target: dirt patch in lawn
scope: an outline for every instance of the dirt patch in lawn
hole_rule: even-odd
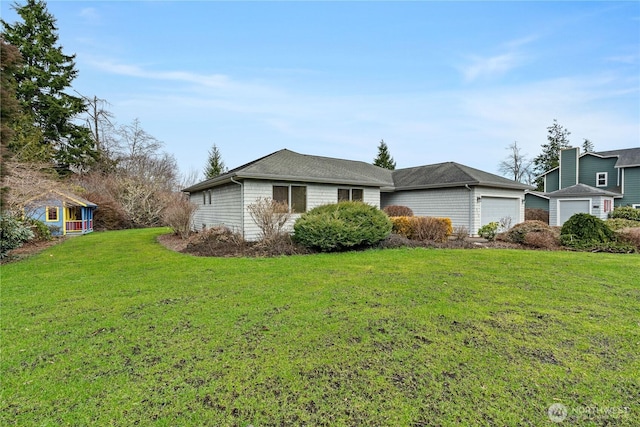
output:
[[[41,252],[45,249],[60,243],[66,240],[66,237],[58,237],[51,240],[43,241],[29,241],[25,243],[20,247],[9,251],[6,257],[0,260],[0,264],[5,264],[22,260]]]
[[[158,237],[159,243],[171,250],[196,256],[211,257],[269,257],[295,255],[310,254],[317,252],[296,243],[291,240],[290,236],[284,236],[269,242],[247,242],[236,236],[229,234],[217,234],[209,232],[192,234],[188,239],[183,239],[179,236],[174,234],[167,234]],[[487,248],[510,249],[523,249],[528,248],[523,245],[500,241],[491,242],[478,238],[469,238],[461,240],[449,240],[445,242],[423,241],[410,240],[400,236],[392,234],[374,248],[385,249],[405,247],[414,247],[452,249],[478,249]]]

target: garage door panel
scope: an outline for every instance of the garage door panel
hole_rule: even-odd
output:
[[[512,224],[519,223],[521,203],[520,199],[511,198],[489,197],[482,197],[481,202],[481,225],[485,225],[491,222],[500,222],[501,218],[510,217],[512,221]]]
[[[560,225],[564,224],[571,216],[577,213],[590,213],[590,200],[560,200],[558,205],[559,213]]]

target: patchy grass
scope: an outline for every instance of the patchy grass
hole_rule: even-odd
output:
[[[636,425],[640,420],[638,404],[640,396],[640,289],[638,282],[640,256],[584,253],[505,250],[474,250],[400,249],[262,259],[199,258],[169,251],[155,242],[166,229],[98,233],[71,239],[29,259],[2,267],[2,339],[0,425],[17,425],[250,425],[552,425],[546,410],[555,403],[566,405],[568,425]]]

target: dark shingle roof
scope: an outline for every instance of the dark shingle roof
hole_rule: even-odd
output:
[[[494,187],[521,189],[532,189],[533,187],[493,174],[453,162],[446,162],[437,164],[400,169],[393,172],[393,178],[396,190],[404,190],[428,188],[434,188],[451,187],[469,185],[480,185]]]
[[[453,162],[402,169],[392,171],[364,162],[300,154],[289,150],[283,149],[231,170],[215,178],[201,182],[183,190],[187,192],[198,191],[228,182],[234,179],[243,179],[248,178],[274,180],[325,183],[343,185],[370,186],[379,187],[384,191],[453,187],[468,185],[479,185],[504,188],[523,189],[532,189],[532,187],[489,173]]]
[[[585,184],[580,183],[575,185],[558,190],[550,193],[545,193],[549,197],[574,196],[592,196],[601,195],[615,197],[620,197],[621,194],[616,193],[602,189],[597,188],[589,186]]]
[[[614,150],[598,152],[592,153],[603,157],[619,157],[615,165],[616,168],[640,166],[640,147],[636,148],[624,149],[618,150]]]
[[[229,171],[215,178],[200,183],[183,190],[191,192],[210,187],[218,183],[224,182],[233,178],[242,179],[247,178],[292,181],[327,183],[345,185],[372,186],[386,188],[393,186],[391,171],[365,162],[300,154],[289,150],[283,149]]]

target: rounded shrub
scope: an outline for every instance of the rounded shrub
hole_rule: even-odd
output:
[[[570,217],[564,224],[561,229],[561,241],[563,245],[580,248],[604,243],[608,243],[616,240],[615,232],[610,229],[604,221],[592,215],[584,213],[577,213]]]
[[[25,242],[33,238],[34,234],[30,228],[20,219],[10,215],[4,214],[0,214],[0,259],[5,258],[10,250],[18,248]]]
[[[412,209],[406,206],[398,205],[389,205],[385,207],[384,206],[383,210],[388,216],[393,217],[410,217],[414,215]]]
[[[339,202],[341,203],[319,206],[307,212],[297,219],[294,225],[294,239],[305,246],[326,252],[343,250],[358,247],[375,245],[388,236],[392,228],[392,224],[387,215],[376,207],[360,202]]]

